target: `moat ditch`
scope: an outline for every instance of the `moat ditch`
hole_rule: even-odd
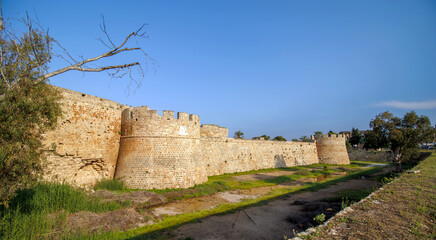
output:
[[[127,208],[107,213],[96,213],[80,212],[69,216],[62,229],[92,233],[112,231],[124,231],[137,228],[136,232],[142,232],[142,237],[148,238],[181,239],[187,238],[202,239],[234,239],[238,238],[269,239],[280,239],[284,236],[291,236],[295,233],[317,224],[314,218],[322,213],[325,220],[332,216],[350,201],[363,197],[378,187],[376,176],[393,170],[385,165],[379,166],[362,165],[353,168],[337,166],[330,167],[320,166],[295,169],[275,170],[251,173],[245,173],[217,176],[214,180],[221,183],[223,188],[218,185],[218,191],[211,194],[204,193],[204,189],[198,188],[150,192],[146,191],[134,191],[117,193],[101,190],[92,194],[100,197],[105,201],[128,201],[132,204]],[[139,234],[127,231],[125,236],[134,236]],[[343,196],[349,196],[354,194],[359,196],[349,198]],[[221,182],[226,178],[228,182]]]

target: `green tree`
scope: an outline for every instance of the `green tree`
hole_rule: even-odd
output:
[[[280,141],[287,141],[284,137],[280,136],[277,136],[271,140]]]
[[[323,132],[321,131],[315,131],[314,133],[316,136],[321,135],[323,135]]]
[[[329,137],[330,136],[333,134],[337,134],[337,133],[331,130],[328,132]]]
[[[240,131],[236,131],[234,134],[234,137],[238,139],[242,139],[244,135],[244,133]]]
[[[265,141],[266,140],[270,140],[271,137],[267,135],[263,135],[259,137],[263,137]]]
[[[361,134],[360,134],[358,129],[353,127],[351,132],[351,136],[349,140],[350,144],[354,147],[354,146],[359,144],[361,140]]]
[[[300,141],[305,142],[311,142],[311,139],[306,136],[302,136],[301,138],[300,136]]]
[[[14,33],[11,24],[0,17],[0,204],[7,207],[8,201],[18,189],[28,186],[38,180],[42,172],[42,162],[44,157],[41,140],[44,132],[53,129],[62,113],[59,103],[60,95],[53,87],[47,84],[48,78],[73,70],[88,72],[99,72],[113,69],[116,73],[109,73],[113,77],[118,78],[131,71],[131,67],[137,66],[142,73],[141,63],[136,62],[120,65],[114,65],[98,66],[91,68],[86,65],[104,58],[108,58],[127,51],[138,51],[146,55],[140,47],[126,47],[128,40],[134,37],[145,37],[141,31],[142,27],[137,31],[128,35],[122,44],[115,46],[110,39],[103,21],[102,30],[110,43],[105,43],[111,50],[95,57],[77,61],[39,26],[28,16],[17,21],[26,27],[26,32],[19,34]],[[47,65],[52,58],[53,42],[57,44],[74,63],[64,68],[49,72]]]
[[[31,29],[20,37],[12,36],[1,24],[0,33],[0,65],[1,69],[0,84],[0,204],[7,206],[8,201],[18,189],[36,181],[40,177],[42,166],[41,136],[46,131],[54,128],[61,113],[60,105],[57,103],[60,97],[59,93],[46,83],[46,79],[40,80],[51,58],[50,51],[52,41],[50,37],[37,29]]]
[[[431,125],[429,118],[423,115],[419,116],[413,111],[405,114],[403,118],[394,117],[392,113],[387,111],[377,115],[370,123],[370,127],[372,128],[372,133],[367,135],[371,138],[366,138],[365,141],[368,142],[372,137],[376,141],[371,145],[378,147],[386,147],[390,149],[392,153],[392,162],[396,165],[397,171],[401,171],[401,165],[403,157],[408,158],[415,157],[418,153],[418,144],[421,143],[430,141],[434,139],[435,130]]]
[[[298,142],[299,140],[295,138],[290,141],[294,142]]]

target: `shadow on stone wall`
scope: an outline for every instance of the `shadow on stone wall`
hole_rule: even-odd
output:
[[[278,154],[274,156],[274,162],[275,160],[274,164],[275,168],[278,168],[287,167],[286,162],[285,163],[283,155]]]

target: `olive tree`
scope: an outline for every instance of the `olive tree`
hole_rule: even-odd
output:
[[[409,159],[418,153],[418,147],[419,143],[427,142],[433,140],[435,132],[435,130],[431,125],[429,118],[423,115],[419,116],[413,111],[405,114],[403,118],[396,117],[390,112],[386,111],[377,115],[370,123],[370,127],[372,128],[372,132],[365,139],[367,142],[372,139],[376,142],[371,145],[375,148],[385,147],[390,149],[392,153],[392,160],[396,167],[397,171],[401,171],[401,165],[404,155]]]

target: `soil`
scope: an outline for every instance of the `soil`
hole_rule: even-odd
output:
[[[172,239],[191,237],[195,239],[281,239],[285,236],[293,236],[293,230],[302,231],[308,227],[315,225],[313,218],[322,212],[329,218],[339,210],[341,203],[333,203],[325,200],[336,196],[335,192],[346,189],[358,189],[372,187],[376,187],[377,183],[367,178],[340,182],[327,188],[314,192],[305,192],[282,197],[271,201],[264,205],[252,207],[223,215],[211,216],[200,220],[196,223],[185,224],[170,232],[164,233],[165,237]],[[316,178],[309,177],[290,182],[285,182],[272,186],[262,187],[221,192],[211,195],[173,201],[168,202],[168,195],[162,195],[145,191],[141,191],[117,194],[106,191],[97,191],[91,195],[100,197],[105,201],[128,201],[132,202],[131,207],[107,213],[100,213],[82,212],[70,215],[63,227],[79,232],[88,231],[92,232],[103,231],[126,230],[152,224],[157,220],[165,216],[211,209],[221,204],[240,202],[246,199],[253,199],[269,193],[273,189],[302,185],[307,182],[317,182],[332,176],[327,175]],[[251,174],[235,176],[241,179],[255,179],[273,177],[292,174],[288,171],[276,171],[271,173]],[[385,168],[383,172],[391,171],[393,169]],[[336,174],[345,175],[345,172],[337,172]]]
[[[340,203],[331,203],[326,199],[336,197],[335,192],[346,189],[359,189],[371,187],[377,187],[376,181],[365,178],[351,180],[344,182],[340,182],[325,189],[319,190],[315,192],[305,192],[281,198],[267,203],[267,204],[248,208],[228,214],[211,216],[203,219],[199,222],[186,224],[166,234],[171,239],[183,239],[189,237],[196,239],[281,239],[285,236],[294,236],[293,230],[299,232],[311,226],[315,225],[313,218],[321,212],[326,214],[326,218],[330,217],[340,210]]]

